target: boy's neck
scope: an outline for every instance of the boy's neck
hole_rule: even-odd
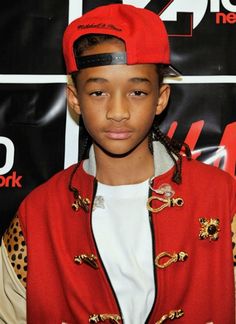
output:
[[[154,166],[153,157],[148,147],[141,149],[137,148],[131,153],[124,157],[112,157],[107,154],[98,147],[99,146],[94,145],[95,156],[96,162],[96,177],[99,182],[109,185],[120,185],[133,184],[140,183],[153,176],[154,172]]]

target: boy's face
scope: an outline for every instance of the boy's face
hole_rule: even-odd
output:
[[[159,89],[158,77],[155,64],[138,64],[136,65],[114,65],[94,67],[84,69],[79,72],[77,77],[76,88],[72,86],[68,86],[68,100],[70,105],[77,113],[82,115],[83,121],[86,128],[93,140],[96,149],[101,149],[111,155],[125,155],[130,153],[137,149],[146,150],[148,146],[148,134],[151,128],[155,115],[159,115],[165,108],[168,102],[169,94],[169,85],[162,85]],[[91,48],[83,53],[89,55],[104,53],[119,52],[125,51],[124,44],[119,41],[108,41]]]

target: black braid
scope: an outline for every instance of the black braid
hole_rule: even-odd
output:
[[[82,160],[88,158],[89,154],[89,150],[91,146],[92,142],[92,140],[85,127],[83,123],[82,117],[81,119],[80,117],[79,125],[80,129],[79,130],[79,153],[78,162],[74,168],[71,174],[69,181],[69,190],[74,193],[73,194],[75,200],[78,199],[79,195],[79,193],[78,189],[73,186],[73,180],[74,176],[77,171]]]
[[[71,192],[73,192],[74,199],[76,200],[79,196],[79,192],[77,188],[73,186],[73,182],[72,184],[74,176],[77,171],[79,167],[80,163],[77,163],[72,172],[70,176],[68,187]]]
[[[83,160],[88,158],[89,154],[89,150],[92,144],[92,141],[91,137],[88,133],[84,125],[83,124],[82,117],[81,119],[79,131],[79,156],[78,161],[80,162]]]
[[[182,183],[182,156],[180,153],[181,149],[184,148],[184,151],[188,159],[191,159],[191,152],[188,145],[185,143],[181,143],[175,140],[176,139],[171,139],[163,133],[161,131],[159,128],[158,124],[154,122],[152,129],[152,133],[150,137],[151,137],[153,141],[158,141],[164,145],[167,151],[167,152],[173,161],[175,166],[175,168],[174,173],[172,177],[172,181],[178,184]],[[150,143],[150,139],[149,142]],[[150,144],[149,145],[150,148]]]

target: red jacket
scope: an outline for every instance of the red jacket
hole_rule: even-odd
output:
[[[153,238],[153,258],[155,273],[156,296],[154,304],[146,323],[160,323],[173,315],[176,323],[203,324],[211,322],[215,324],[234,324],[234,287],[232,249],[230,224],[235,210],[235,182],[227,173],[195,161],[183,160],[183,181],[180,186],[171,181],[172,170],[155,178],[153,187],[157,189],[163,184],[170,184],[175,193],[174,198],[182,198],[184,202],[183,206],[165,207],[162,211],[150,213],[150,221]],[[27,242],[28,260],[27,291],[27,324],[88,323],[90,318],[91,323],[105,322],[109,323],[109,313],[114,315],[112,323],[120,323],[121,311],[98,252],[91,227],[91,208],[96,189],[96,179],[84,171],[81,163],[73,178],[72,185],[78,189],[81,197],[89,199],[88,212],[81,208],[77,211],[73,211],[74,195],[68,188],[69,182],[74,166],[57,174],[46,183],[36,189],[25,199],[18,211],[23,231]],[[185,261],[177,261],[177,255],[181,251],[189,255]],[[151,204],[154,209],[165,203],[154,199]],[[174,261],[164,268],[159,268],[155,263],[162,265],[170,260]],[[85,255],[92,256],[92,264],[88,264]],[[172,257],[161,257],[163,252],[168,252]],[[77,264],[74,260],[75,256],[79,257]],[[151,196],[158,195],[150,191]],[[214,240],[214,236],[219,236],[218,240]],[[160,260],[155,259],[159,254]],[[202,239],[198,238],[201,232]]]

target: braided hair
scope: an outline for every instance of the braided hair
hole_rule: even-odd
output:
[[[185,151],[184,152],[188,159],[191,159],[191,152],[189,147],[186,143],[182,143],[177,141],[173,138],[171,139],[160,130],[158,122],[154,120],[148,139],[149,139],[149,149],[153,154],[153,141],[158,141],[163,144],[166,150],[170,157],[173,161],[175,166],[172,178],[172,181],[178,184],[180,184],[182,180],[182,156],[181,151]],[[74,49],[75,55],[81,56],[83,52],[92,47],[107,41],[116,39],[121,41],[123,41],[111,35],[97,34],[89,34],[81,37],[76,41],[74,45]],[[84,159],[88,158],[90,148],[92,144],[92,139],[85,127],[81,117],[79,123],[80,128],[79,145],[79,163]],[[162,85],[165,74],[165,64],[157,64],[157,69],[159,84],[160,87]],[[76,77],[78,72],[71,75],[73,81],[76,86]]]

